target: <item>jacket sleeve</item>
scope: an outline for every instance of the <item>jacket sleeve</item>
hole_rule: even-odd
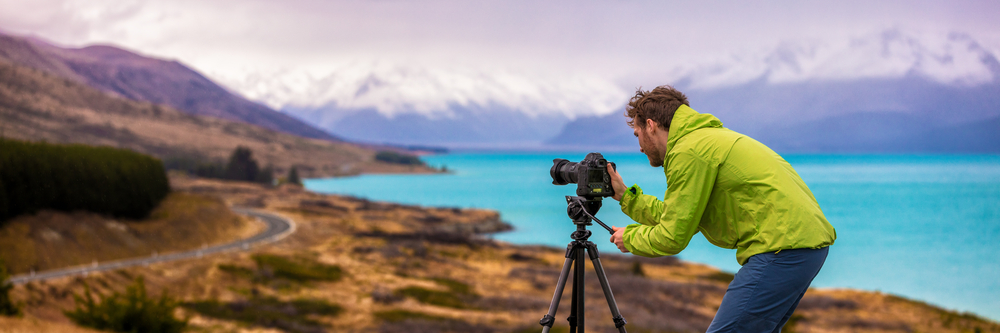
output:
[[[633,220],[641,224],[652,226],[660,223],[659,218],[663,209],[663,201],[661,201],[655,196],[643,194],[642,189],[637,185],[632,185],[624,194],[620,203],[622,211]]]
[[[623,238],[625,246],[632,254],[649,257],[674,255],[682,251],[696,233],[715,182],[718,170],[716,166],[709,163],[693,153],[680,153],[672,158],[672,162],[667,171],[668,188],[663,202],[659,202],[654,196],[652,201],[644,197],[633,196],[627,204],[625,198],[629,193],[623,196],[622,206],[625,213],[641,224],[633,224],[626,227]]]

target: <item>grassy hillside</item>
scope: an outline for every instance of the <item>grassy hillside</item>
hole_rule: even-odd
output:
[[[88,212],[63,213],[47,210],[31,215],[23,215],[10,221],[0,229],[0,257],[8,266],[12,274],[18,274],[92,263],[150,255],[155,252],[164,253],[197,248],[203,245],[225,242],[249,236],[258,231],[261,227],[231,212],[222,201],[208,196],[185,193],[172,193],[144,220],[116,219]]]
[[[100,291],[120,290],[137,276],[144,275],[150,291],[167,290],[184,301],[184,313],[192,316],[193,332],[538,332],[538,320],[546,313],[565,254],[564,248],[510,245],[474,236],[473,231],[502,230],[504,226],[496,212],[475,209],[431,208],[375,202],[362,199],[309,193],[297,187],[264,188],[240,183],[174,177],[174,190],[218,196],[230,204],[252,205],[294,219],[299,231],[279,242],[247,252],[215,256],[18,286],[12,295],[26,303],[26,317],[60,323],[68,322],[60,311],[72,306],[71,293],[80,293],[84,283]],[[601,257],[629,332],[704,332],[712,319],[732,276],[709,267],[669,258],[652,259],[605,253]],[[853,290],[810,289],[785,332],[1000,332],[1000,324],[891,295]],[[611,317],[598,283],[587,263],[587,329],[596,332],[614,332]],[[564,293],[554,332],[566,332],[569,300],[569,292]]]
[[[74,49],[57,47],[37,38],[24,38],[0,33],[0,58],[14,64],[36,69],[98,89],[115,96],[167,105],[190,114],[209,116],[252,124],[277,131],[305,137],[338,141],[335,137],[286,114],[273,110],[264,105],[250,101],[225,89],[194,70],[176,61],[164,60],[144,56],[122,49],[106,45],[97,45]]]
[[[284,175],[294,164],[303,177],[311,177],[345,175],[367,172],[433,172],[425,167],[380,162],[375,160],[375,152],[352,144],[305,138],[277,132],[243,123],[202,116],[193,116],[168,107],[111,96],[94,88],[33,69],[19,66],[0,60],[0,136],[29,141],[46,141],[56,143],[76,143],[124,148],[166,159],[180,157],[224,161],[238,145],[248,146],[262,165],[273,165],[278,175]]]
[[[100,333],[101,331],[94,330],[75,326],[71,324],[61,323],[55,323],[41,320],[34,318],[18,318],[4,317],[0,316],[0,333],[36,333],[43,332],[76,333]]]

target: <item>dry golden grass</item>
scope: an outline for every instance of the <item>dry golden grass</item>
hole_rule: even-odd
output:
[[[539,331],[538,319],[546,313],[565,254],[562,248],[511,245],[480,239],[463,232],[475,225],[497,229],[497,213],[483,210],[417,207],[374,202],[347,197],[314,194],[292,186],[271,189],[254,185],[178,177],[173,177],[173,187],[182,191],[218,196],[230,204],[248,204],[294,219],[299,231],[282,241],[244,253],[233,253],[21,286],[14,290],[14,298],[27,303],[26,314],[43,321],[66,322],[60,311],[73,305],[69,293],[80,292],[83,282],[102,292],[123,289],[135,276],[144,275],[150,291],[165,289],[187,302],[217,301],[239,311],[269,311],[261,308],[251,310],[250,301],[271,299],[289,303],[297,299],[320,300],[343,308],[338,315],[310,315],[311,330],[337,332],[502,332]],[[620,308],[631,332],[703,332],[711,321],[725,291],[728,277],[713,268],[668,258],[650,259],[604,253],[601,257]],[[809,290],[788,332],[976,332],[1000,332],[999,324],[888,295],[859,290]],[[295,281],[276,277],[271,270],[259,268],[251,257],[261,253],[305,263],[318,263],[340,267],[344,275],[338,281]],[[595,275],[587,262],[587,328],[592,331],[614,331],[609,312]],[[211,317],[188,309],[195,331],[221,331],[244,332],[272,329],[281,324],[249,323]],[[565,331],[569,300],[567,288],[557,318],[555,332]]]
[[[121,220],[86,212],[67,213],[52,211],[42,211],[36,214],[21,216],[10,221],[0,228],[0,256],[14,274],[26,273],[32,270],[39,271],[104,261],[151,255],[154,251],[160,254],[191,249],[247,237],[256,233],[262,228],[260,224],[232,213],[222,201],[213,197],[180,192],[173,192],[151,213],[149,218],[142,220]]]
[[[0,333],[44,333],[48,332],[57,333],[96,333],[101,332],[95,330],[79,327],[70,324],[62,323],[58,323],[46,321],[35,318],[18,318],[4,317],[0,316]]]

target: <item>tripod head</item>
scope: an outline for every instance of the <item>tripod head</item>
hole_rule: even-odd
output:
[[[569,216],[578,227],[578,231],[585,230],[586,226],[592,225],[591,220],[595,221],[610,233],[614,234],[613,230],[594,216],[598,212],[602,205],[602,197],[592,197],[570,196],[566,196],[567,204],[567,212]]]
[[[602,197],[597,197],[566,196],[567,204],[567,213],[572,220],[574,224],[591,225],[592,216],[598,212],[602,205]]]

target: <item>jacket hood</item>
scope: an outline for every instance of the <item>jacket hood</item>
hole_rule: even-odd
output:
[[[722,128],[723,124],[718,118],[710,114],[705,114],[699,113],[691,108],[687,105],[681,105],[675,112],[671,122],[668,135],[667,152],[671,150],[680,138],[696,130],[704,128]]]

